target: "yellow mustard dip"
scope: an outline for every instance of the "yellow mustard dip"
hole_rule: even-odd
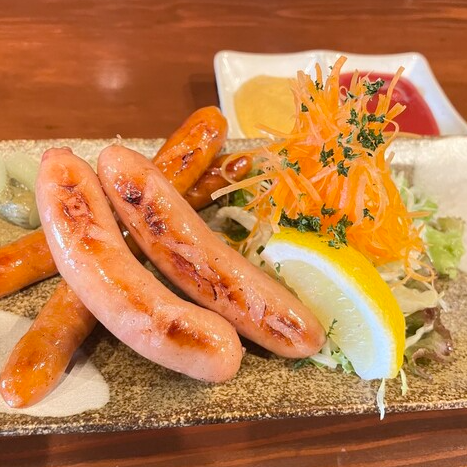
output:
[[[234,101],[237,118],[242,131],[246,137],[264,137],[264,133],[260,132],[256,127],[257,124],[262,124],[272,129],[288,133],[292,130],[294,122],[295,108],[293,95],[290,86],[290,78],[284,78],[261,75],[253,78],[245,82],[234,95]]]

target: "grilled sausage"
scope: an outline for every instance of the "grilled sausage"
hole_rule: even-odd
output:
[[[199,210],[207,206],[213,202],[211,195],[216,191],[230,184],[222,175],[221,166],[229,155],[225,155],[216,158],[210,167],[204,173],[193,187],[189,189],[185,195],[185,199],[195,210]],[[242,156],[227,164],[226,169],[227,175],[235,181],[241,181],[250,171],[252,167],[252,162],[250,157],[246,156]]]
[[[189,205],[167,181],[156,167],[135,151],[119,146],[110,146],[100,153],[98,164],[98,174],[104,189],[119,217],[149,259],[173,282],[198,303],[219,313],[230,321],[242,335],[283,357],[299,358],[315,354],[325,342],[325,332],[315,317],[300,301],[281,285],[220,240],[206,225]]]
[[[217,107],[211,106],[199,109],[189,116],[182,126],[171,135],[155,156],[153,161],[180,194],[184,195],[198,180],[212,162],[214,158],[221,149],[227,137],[227,123]]]
[[[97,320],[86,308],[63,279],[58,285],[54,293],[36,318],[31,327],[14,348],[0,376],[0,392],[6,403],[12,407],[27,407],[40,401],[57,386],[75,351],[79,347],[95,326]]]
[[[36,231],[24,236],[10,244],[0,247],[0,297],[13,293],[30,284],[47,278],[56,274],[57,270],[44,236],[43,231]]]
[[[194,112],[166,141],[153,160],[172,184],[183,194],[195,184],[208,167],[225,142],[227,134],[227,124],[225,119],[216,107],[205,107]],[[27,286],[58,273],[54,264],[42,230],[26,235],[16,242],[0,248],[0,297],[13,293]],[[210,182],[208,178],[204,183],[198,183],[192,198],[194,203],[199,203],[200,194],[203,200],[210,199],[210,195],[216,188],[210,192]]]
[[[90,166],[67,149],[50,149],[43,156],[36,184],[36,197],[41,220],[48,243],[60,273],[83,303],[109,331],[140,354],[159,364],[198,379],[214,382],[224,381],[234,376],[239,368],[242,356],[241,344],[233,327],[220,316],[183,300],[164,287],[155,277],[136,260],[125,243],[95,174]]]
[[[34,323],[15,348],[3,372],[1,383],[3,387],[2,394],[7,403],[14,407],[23,407],[35,404],[43,398],[57,385],[73,354],[94,326],[95,318],[84,306],[63,280],[46,305],[38,315]],[[166,171],[167,176],[173,177],[176,185],[176,180],[179,176],[184,180],[179,187],[188,186],[195,182],[201,173],[220,149],[226,137],[226,122],[216,108],[205,108],[194,114],[181,129],[175,132],[155,159]],[[38,231],[27,235],[12,244],[0,248],[0,297],[13,293],[33,283],[56,274],[57,270],[43,232]],[[170,162],[170,157],[180,158],[180,148],[185,148],[186,153],[190,153],[189,144],[194,144],[193,155],[187,154],[183,160],[183,170],[174,170],[178,161]],[[141,252],[129,234],[122,229],[125,240],[135,256],[141,258]],[[201,183],[197,193],[210,197]],[[192,124],[198,126],[191,131],[185,126]],[[59,333],[60,340],[54,340]]]

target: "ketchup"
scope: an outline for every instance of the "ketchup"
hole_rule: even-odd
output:
[[[435,119],[430,109],[424,99],[419,92],[411,82],[404,78],[399,78],[392,95],[391,106],[398,102],[407,107],[402,113],[394,119],[400,125],[400,131],[424,135],[440,135],[439,129]],[[378,93],[386,94],[389,84],[395,75],[389,74],[359,72],[359,76],[364,76],[368,75],[369,80],[373,82],[380,78],[384,81],[384,85],[379,89]],[[348,88],[350,84],[353,73],[345,73],[340,75],[340,85]],[[367,107],[370,112],[375,111],[378,100],[377,93],[370,100]]]

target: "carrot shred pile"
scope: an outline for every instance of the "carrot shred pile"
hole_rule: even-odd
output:
[[[408,211],[391,176],[390,165],[391,156],[385,158],[385,151],[398,132],[398,125],[393,119],[406,108],[400,104],[390,105],[393,91],[404,68],[398,70],[390,84],[387,93],[375,95],[382,81],[370,83],[368,76],[361,76],[355,71],[348,90],[339,85],[339,75],[346,58],[340,56],[324,83],[321,67],[316,64],[316,81],[301,71],[291,83],[296,105],[296,120],[291,134],[283,134],[267,129],[268,133],[281,140],[253,152],[257,175],[231,185],[214,193],[215,198],[239,189],[244,189],[252,195],[251,201],[245,206],[245,210],[253,210],[260,221],[270,223],[274,231],[278,230],[282,215],[294,220],[301,216],[314,216],[320,219],[320,231],[334,234],[340,219],[346,235],[345,241],[361,252],[376,266],[396,261],[403,261],[407,276],[426,281],[431,279],[431,269],[428,277],[418,274],[411,266],[414,258],[419,258],[425,249],[420,233],[413,223],[413,217],[422,217],[424,213]],[[378,98],[375,112],[371,112],[366,108],[371,97]],[[224,168],[243,153],[229,156],[224,163]],[[387,131],[388,124],[393,126],[394,131]]]

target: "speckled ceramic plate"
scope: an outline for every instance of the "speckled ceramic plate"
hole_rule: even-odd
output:
[[[344,414],[377,413],[375,398],[378,383],[362,381],[355,376],[309,367],[294,371],[291,361],[275,357],[265,351],[246,342],[247,353],[237,377],[228,383],[215,385],[198,382],[158,366],[142,358],[112,336],[103,327],[98,327],[85,343],[84,349],[110,386],[110,402],[100,410],[90,411],[69,417],[58,418],[0,414],[0,434],[32,434],[107,431],[192,425],[272,418]],[[455,351],[450,365],[433,364],[428,368],[433,376],[432,382],[408,375],[409,392],[404,398],[401,394],[399,380],[388,381],[386,391],[387,412],[461,408],[467,405],[467,275],[461,274],[456,281],[439,283],[445,291],[445,298],[452,311],[444,317],[444,322],[453,332]],[[44,149],[53,146],[69,145],[79,155],[93,162],[99,152],[110,141],[98,140],[58,140],[0,142],[0,155],[15,151],[25,151],[34,158],[39,158]],[[0,309],[28,316],[34,316],[49,297],[58,279],[50,279],[0,301]],[[149,156],[160,146],[162,140],[126,140],[125,144]],[[22,235],[24,230],[0,222],[0,243],[6,243]],[[243,140],[229,142],[225,151],[234,151],[246,148],[259,142]],[[403,154],[398,154],[399,163],[404,163]]]

